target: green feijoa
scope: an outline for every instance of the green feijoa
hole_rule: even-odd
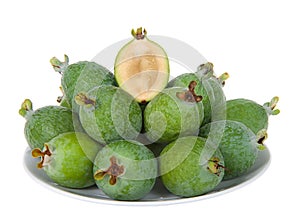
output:
[[[75,96],[80,92],[85,91],[87,92],[95,87],[103,85],[116,85],[116,83],[112,72],[111,72],[106,68],[100,65],[95,62],[87,61],[81,61],[69,65],[69,59],[67,55],[65,55],[65,62],[60,62],[57,58],[53,57],[50,61],[55,71],[56,71],[62,74],[61,83],[66,99],[70,106],[72,107],[73,111],[78,112],[79,109],[74,100]]]
[[[179,137],[191,135],[197,135],[198,131],[203,119],[203,106],[201,102],[201,96],[195,94],[194,90],[196,83],[195,81],[191,81],[189,89],[177,87],[167,88],[165,89],[150,101],[147,105],[144,112],[144,123],[145,133],[148,139],[152,142],[169,142],[173,141]]]
[[[188,136],[180,138],[166,146],[161,153],[159,161],[161,179],[165,187],[172,193],[179,196],[190,197],[204,194],[214,189],[221,181],[224,175],[224,164],[223,157],[218,148],[213,148],[206,144],[206,140],[202,138],[194,136]]]
[[[214,142],[219,145],[219,148],[223,155],[226,167],[224,179],[229,179],[237,177],[245,173],[252,167],[256,160],[260,146],[265,138],[267,136],[257,136],[247,127],[242,123],[235,121],[218,121],[212,122],[200,128],[200,136],[210,138],[214,138]]]
[[[93,140],[87,135],[83,133],[67,132],[69,133],[64,133],[57,136],[47,143],[46,142],[43,150],[37,149],[32,150],[32,157],[41,157],[41,162],[38,163],[37,167],[43,169],[49,177],[52,180],[59,185],[70,188],[83,188],[91,186],[95,184],[93,176],[93,162],[95,157],[97,153],[100,149],[100,144]]]
[[[136,139],[140,132],[142,127],[142,115],[141,108],[131,95],[119,88],[114,86],[101,86],[93,89],[87,93],[79,93],[76,97],[76,101],[80,106],[79,116],[83,129],[94,139],[104,144],[108,143],[115,140],[126,139]]]
[[[219,78],[215,77],[213,69],[213,64],[209,62],[208,63],[200,65],[197,72],[193,73],[185,73],[178,76],[169,82],[167,87],[183,87],[187,88],[192,80],[197,82],[195,89],[195,93],[202,95],[202,101],[204,109],[204,118],[202,124],[206,124],[212,121],[225,119],[226,113],[225,115],[226,99],[222,87],[225,83],[225,80],[229,77],[228,73],[222,74]]]
[[[56,136],[62,133],[69,132],[79,129],[79,123],[77,118],[78,116],[69,109],[61,106],[45,106],[40,108],[36,110],[33,110],[31,100],[25,99],[20,108],[19,113],[21,116],[25,117],[26,121],[24,129],[24,134],[30,148],[36,148],[43,149],[44,143],[49,141]]]
[[[119,140],[106,145],[100,150],[95,159],[94,164],[94,177],[97,185],[108,197],[118,200],[138,200],[142,198],[151,191],[155,183],[157,175],[157,161],[152,152],[145,146],[137,141],[129,140]]]
[[[278,97],[274,97],[271,101],[266,103],[263,105],[261,105],[252,100],[241,98],[238,99],[228,100],[226,104],[226,115],[228,120],[231,120],[240,122],[244,124],[256,134],[260,131],[262,130],[266,130],[268,127],[268,121],[269,115],[276,115],[279,113],[279,109],[275,109],[277,103],[279,99]]]

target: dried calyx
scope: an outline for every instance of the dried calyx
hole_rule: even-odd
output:
[[[41,161],[37,164],[37,168],[41,168],[46,165],[49,160],[48,159],[52,154],[52,152],[51,152],[49,147],[48,144],[45,143],[44,145],[45,147],[44,146],[44,151],[42,151],[38,148],[33,149],[32,152],[32,157],[36,158],[41,157]]]
[[[75,97],[75,101],[78,105],[88,107],[86,108],[95,107],[96,103],[96,101],[94,99],[90,98],[84,93],[78,93]]]
[[[200,102],[202,100],[202,96],[201,95],[197,95],[194,90],[195,90],[195,88],[197,84],[197,82],[195,81],[191,81],[188,87],[188,90],[183,92],[177,92],[176,95],[179,99],[183,100],[183,101],[195,103],[196,102]]]
[[[117,181],[117,177],[118,177],[124,173],[125,169],[123,165],[118,165],[116,157],[112,156],[110,159],[111,164],[107,170],[97,170],[94,175],[94,177],[96,180],[100,180],[104,178],[106,175],[110,176],[109,181],[109,182],[111,185],[115,185]]]
[[[61,103],[65,96],[62,86],[59,87],[59,88],[63,95],[62,96],[58,96],[57,98],[57,102],[60,103]]]
[[[220,159],[216,157],[211,158],[208,162],[208,164],[207,169],[212,173],[218,176],[219,176],[222,171],[221,169],[225,169],[225,167],[224,166],[220,164]]]
[[[263,129],[259,131],[256,136],[256,141],[258,144],[258,149],[260,150],[264,150],[266,148],[264,144],[264,142],[267,138],[268,137],[267,130],[265,129]]]

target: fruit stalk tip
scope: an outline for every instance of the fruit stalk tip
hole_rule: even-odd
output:
[[[50,61],[50,62],[52,66],[55,71],[61,74],[65,71],[69,64],[69,59],[67,55],[65,53],[64,58],[64,62],[62,62],[55,57],[51,58]]]
[[[275,109],[277,104],[279,100],[279,98],[280,97],[276,96],[272,98],[270,102],[268,102],[263,105],[267,111],[269,115],[276,115],[280,113],[280,110],[279,109]]]
[[[145,28],[144,29],[143,31],[142,27],[138,28],[137,28],[136,32],[133,28],[131,31],[132,36],[136,39],[139,40],[144,39],[144,38],[147,34],[147,32]]]
[[[20,109],[19,110],[19,114],[22,116],[26,118],[30,117],[29,116],[33,111],[32,103],[30,99],[25,99],[22,104]]]

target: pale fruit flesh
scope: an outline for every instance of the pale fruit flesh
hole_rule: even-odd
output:
[[[116,79],[120,87],[122,88],[130,94],[139,102],[146,102],[150,100],[162,90],[164,89],[168,81],[169,77],[169,64],[167,56],[163,49],[157,44],[145,38],[146,39],[140,40],[134,40],[129,43],[122,48],[119,53],[116,59],[115,66],[115,73]]]

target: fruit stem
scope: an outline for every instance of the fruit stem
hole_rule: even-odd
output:
[[[75,97],[75,101],[78,105],[87,107],[88,108],[95,107],[96,103],[96,101],[95,100],[90,98],[84,93],[78,93]]]
[[[263,105],[269,115],[276,115],[280,113],[280,110],[279,109],[275,109],[276,106],[279,100],[279,98],[280,97],[276,96],[272,98],[270,102],[267,102]]]
[[[32,157],[36,158],[41,157],[41,161],[37,164],[37,168],[41,169],[46,163],[45,162],[49,161],[48,159],[52,154],[49,147],[47,143],[45,143],[44,146],[45,146],[44,149],[46,151],[42,151],[38,148],[33,149],[31,153],[32,153]]]
[[[258,144],[258,149],[260,150],[264,150],[266,148],[264,144],[264,142],[268,137],[267,130],[265,129],[260,130],[257,134],[256,139],[256,140],[259,145]]]
[[[121,166],[117,164],[117,160],[116,157],[112,156],[110,159],[111,164],[107,170],[100,170],[100,169],[95,172],[94,176],[95,180],[101,180],[103,179],[105,175],[109,175],[110,177],[109,181],[110,185],[115,185],[117,181],[117,177],[123,174],[125,170],[123,165],[121,165]]]
[[[50,62],[53,67],[55,71],[61,74],[65,71],[69,64],[69,59],[67,55],[65,53],[64,58],[64,62],[62,62],[55,57],[51,58],[50,61]]]
[[[136,39],[139,40],[140,40],[144,39],[147,34],[147,32],[145,28],[143,31],[142,27],[138,28],[137,28],[136,32],[133,28],[131,31],[132,36]]]
[[[195,81],[191,81],[188,87],[188,90],[184,92],[178,92],[177,91],[176,96],[180,99],[187,102],[197,102],[197,103],[201,101],[202,100],[202,96],[201,95],[197,95],[194,90],[195,90],[195,88],[197,84],[197,82]]]
[[[32,103],[30,99],[25,99],[22,104],[20,109],[19,110],[19,114],[25,118],[26,119],[27,119],[32,115],[33,111]]]

